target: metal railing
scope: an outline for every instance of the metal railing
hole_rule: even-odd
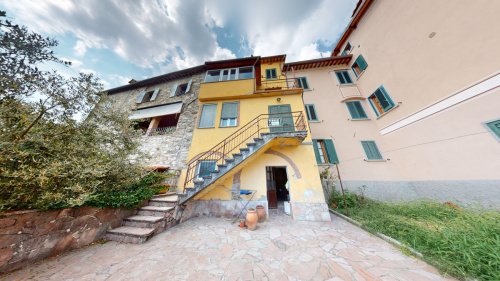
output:
[[[209,161],[216,165],[225,163],[225,159],[229,158],[234,153],[240,153],[239,148],[243,148],[246,143],[253,142],[253,138],[259,138],[264,133],[282,133],[298,131],[307,131],[307,123],[302,112],[286,112],[288,113],[268,114],[261,114],[243,126],[235,132],[207,151],[192,159],[188,164],[184,187],[186,187],[198,177],[197,172],[198,163],[205,161]]]
[[[172,133],[176,131],[176,126],[172,126],[168,127],[163,127],[151,129],[148,129],[144,131],[144,135],[147,136],[151,136],[166,135]]]
[[[258,88],[262,90],[272,90],[277,89],[275,90],[282,89],[293,89],[300,88],[300,86],[298,82],[298,79],[294,78],[289,78],[287,79],[280,79],[268,80],[262,81],[260,86]]]

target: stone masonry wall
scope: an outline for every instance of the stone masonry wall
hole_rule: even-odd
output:
[[[12,271],[33,262],[47,257],[54,256],[66,251],[88,245],[102,238],[108,229],[120,226],[124,218],[134,214],[136,210],[86,207],[49,211],[28,210],[24,211],[0,212],[0,274]]]
[[[109,96],[114,103],[114,106],[130,111],[147,107],[181,101],[183,102],[183,108],[178,121],[176,131],[165,135],[153,136],[145,136],[141,137],[142,144],[139,150],[148,155],[148,159],[143,166],[164,165],[168,166],[172,169],[179,170],[185,168],[185,164],[198,112],[198,103],[197,99],[201,82],[204,77],[201,73],[190,77],[176,80],[113,94]],[[136,104],[136,99],[140,92],[153,90],[157,88],[161,89],[155,101],[138,104]],[[181,84],[186,83],[192,78],[192,83],[190,91],[186,94],[181,96],[169,97],[172,90],[175,84]]]

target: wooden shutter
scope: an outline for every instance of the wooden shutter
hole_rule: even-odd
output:
[[[150,101],[154,101],[157,97],[160,90],[159,88],[156,88],[153,93],[151,98]]]
[[[172,88],[170,93],[170,97],[174,97],[176,94],[178,86],[178,84],[175,84]]]
[[[187,85],[185,93],[188,93],[190,91],[192,84],[192,79],[190,79]]]
[[[368,66],[367,63],[362,55],[359,55],[356,60],[357,61],[355,61],[358,66],[361,70],[361,72],[365,70],[367,67]]]
[[[500,120],[495,120],[497,121],[494,121],[486,123],[486,124],[491,131],[499,138],[500,138]]]
[[[335,148],[332,140],[328,139],[325,139],[324,142],[325,148],[328,156],[329,162],[330,163],[332,164],[339,163],[339,162]]]
[[[313,147],[317,164],[322,164],[321,162],[321,158],[318,151],[318,144],[317,140],[313,139],[312,141],[313,143]]]
[[[146,93],[145,91],[141,91],[137,97],[136,98],[136,102],[137,104],[142,103],[142,101],[144,97],[144,96]]]

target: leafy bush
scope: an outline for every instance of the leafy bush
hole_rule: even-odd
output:
[[[109,207],[116,208],[120,207],[131,208],[135,207],[145,200],[149,199],[165,187],[159,184],[167,177],[163,174],[153,172],[145,176],[135,183],[127,186],[108,190],[101,190],[95,194],[92,195],[90,200],[87,205],[98,207]]]
[[[346,190],[344,191],[345,197],[345,203],[344,201],[344,197],[340,191],[334,190],[330,194],[330,195],[328,199],[328,204],[330,208],[344,210],[347,203],[347,207],[350,208],[358,207],[363,206],[367,204],[367,200],[363,193],[357,194]]]

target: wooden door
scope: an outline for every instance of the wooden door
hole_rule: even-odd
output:
[[[276,183],[274,179],[273,171],[272,167],[266,167],[266,172],[267,192],[268,208],[277,208],[277,200]]]
[[[291,106],[288,104],[284,105],[270,105],[268,108],[269,114],[269,119],[268,121],[270,132],[290,132],[294,131],[294,124],[293,117],[291,111]]]

